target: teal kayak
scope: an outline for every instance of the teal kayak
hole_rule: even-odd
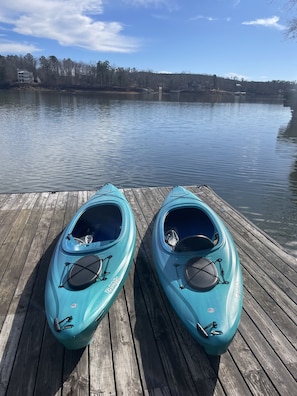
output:
[[[218,215],[205,203],[195,195],[181,186],[177,186],[172,189],[165,199],[161,208],[156,217],[153,231],[152,244],[154,262],[159,279],[165,293],[175,312],[185,327],[209,355],[220,355],[226,352],[239,326],[243,301],[243,285],[241,267],[236,247],[228,230]]]
[[[123,193],[111,184],[107,184],[99,190],[79,209],[63,232],[57,244],[50,263],[47,276],[45,290],[45,311],[49,327],[56,339],[69,349],[80,349],[89,344],[97,327],[113,303],[120,291],[128,274],[133,261],[136,239],[136,229],[134,217],[130,206]]]

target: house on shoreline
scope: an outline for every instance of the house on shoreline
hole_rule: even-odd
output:
[[[18,70],[17,73],[17,81],[20,83],[32,83],[34,82],[34,78],[33,73],[26,70]]]

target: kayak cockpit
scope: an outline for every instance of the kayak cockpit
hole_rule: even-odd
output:
[[[114,243],[120,236],[122,228],[122,213],[119,207],[114,204],[98,204],[100,205],[91,206],[84,211],[78,218],[74,224],[70,227],[62,246],[65,251],[70,252],[93,250],[99,250],[108,246],[109,245]]]
[[[193,207],[185,207],[171,210],[166,215],[164,223],[164,235],[166,243],[177,252],[182,252],[202,250],[211,249],[218,244],[219,238],[218,232],[212,220],[204,211],[199,208]]]
[[[122,221],[122,217],[121,212],[118,206],[109,204],[108,205],[98,205],[88,208],[80,217],[73,228],[72,235],[75,238],[83,240],[87,235],[92,236],[92,241],[94,242],[110,240],[116,240],[119,236],[121,229]]]

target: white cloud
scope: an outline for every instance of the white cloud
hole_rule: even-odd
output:
[[[286,28],[286,27],[278,23],[280,17],[274,16],[270,18],[258,19],[255,20],[242,22],[243,25],[259,25],[261,26],[274,28],[280,30],[285,30]]]
[[[62,46],[74,46],[96,51],[117,52],[132,52],[136,50],[139,44],[137,40],[122,34],[123,26],[118,22],[104,22],[102,16],[100,21],[97,17],[103,13],[103,0],[52,0],[54,1],[42,0],[14,0],[1,6],[0,15],[0,23],[8,25],[10,30],[25,36],[44,38],[55,40]]]
[[[24,54],[37,52],[42,50],[41,49],[30,43],[23,43],[15,42],[8,40],[1,40],[0,38],[0,53],[13,54]]]

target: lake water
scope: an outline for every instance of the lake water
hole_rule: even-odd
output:
[[[217,193],[285,247],[297,255],[297,127],[291,122],[291,111],[279,104],[236,102],[230,103],[208,103],[180,100],[168,97],[129,95],[62,94],[22,91],[0,91],[0,122],[1,144],[0,169],[0,193],[79,190],[94,190],[108,181],[119,187],[133,187],[191,185],[208,184]]]

